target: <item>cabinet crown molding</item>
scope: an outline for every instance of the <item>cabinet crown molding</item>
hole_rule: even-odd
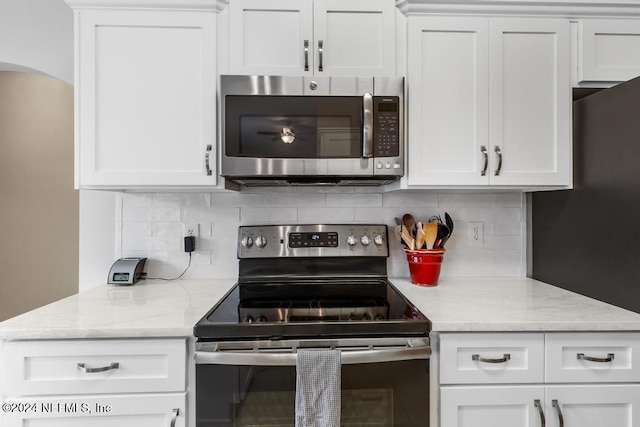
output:
[[[640,17],[640,1],[636,0],[564,0],[560,1],[548,0],[396,0],[396,5],[399,10],[406,15],[419,14],[479,14],[502,15],[530,15],[568,17],[618,17],[625,18]]]
[[[227,6],[229,0],[64,0],[72,9],[152,9],[175,10],[194,10],[220,12]]]

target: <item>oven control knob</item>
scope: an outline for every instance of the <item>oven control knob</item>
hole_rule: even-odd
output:
[[[244,317],[242,321],[244,323],[253,323],[254,321],[253,317],[249,315],[245,317]]]
[[[371,240],[367,235],[363,235],[360,240],[361,244],[364,246],[368,246],[370,244]]]
[[[257,322],[259,323],[263,323],[267,322],[267,318],[263,315],[261,315],[257,318]]]
[[[347,244],[350,246],[354,246],[357,242],[357,241],[356,237],[352,234],[347,237]]]
[[[381,246],[383,243],[383,237],[380,235],[375,235],[373,240],[375,245],[377,246]]]
[[[359,320],[359,318],[356,314],[352,313],[350,313],[349,316],[348,320],[352,321],[357,320]]]
[[[262,248],[266,246],[267,244],[267,239],[263,236],[259,236],[255,238],[255,243],[257,247]]]
[[[374,318],[374,320],[378,321],[383,320],[385,320],[385,317],[383,315],[379,314],[377,314]]]
[[[254,242],[252,237],[248,236],[244,236],[241,241],[241,245],[246,248],[248,248],[252,247]]]
[[[363,313],[361,320],[366,321],[370,321],[371,319],[370,315],[366,313],[364,315]]]

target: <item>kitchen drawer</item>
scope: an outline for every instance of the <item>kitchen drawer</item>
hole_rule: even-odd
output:
[[[3,400],[3,409],[0,413],[0,426],[5,427],[165,427],[187,427],[186,417],[186,393],[141,394],[75,396],[60,396],[32,397]]]
[[[604,332],[602,333],[547,333],[546,356],[546,382],[552,383],[575,382],[640,382],[640,333],[630,332]]]
[[[440,384],[447,384],[516,383],[541,383],[543,379],[544,335],[540,333],[476,333],[446,334],[442,333],[440,337]]]
[[[186,341],[182,339],[174,339],[126,340],[63,340],[41,341],[13,341],[4,343],[2,379],[5,397],[38,395],[85,394],[139,392],[157,392],[184,391],[186,387]]]

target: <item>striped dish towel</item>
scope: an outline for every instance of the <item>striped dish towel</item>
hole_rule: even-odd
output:
[[[340,350],[299,349],[297,353],[296,372],[296,389],[295,412],[296,418],[295,427],[339,427],[341,410],[341,363]]]

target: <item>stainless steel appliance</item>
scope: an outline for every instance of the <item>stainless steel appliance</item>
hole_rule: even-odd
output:
[[[240,227],[238,237],[239,283],[198,322],[194,329],[196,339],[196,427],[231,426],[294,426],[297,351],[301,349],[341,349],[341,425],[345,427],[362,425],[404,427],[429,426],[429,387],[430,325],[428,319],[400,295],[387,278],[388,234],[386,225],[306,225]]]
[[[640,170],[637,163],[640,158],[640,124],[637,117],[640,112],[640,77],[596,93],[587,89],[574,89],[573,118],[574,158],[574,190],[531,193],[532,277],[581,294],[640,313],[640,288],[632,284],[640,283],[640,264],[637,259],[640,239]]]
[[[294,77],[221,75],[221,124],[222,132],[221,175],[234,182],[245,185],[302,185],[323,184],[346,185],[378,185],[393,181],[404,174],[403,129],[403,100],[404,78],[352,77]]]

